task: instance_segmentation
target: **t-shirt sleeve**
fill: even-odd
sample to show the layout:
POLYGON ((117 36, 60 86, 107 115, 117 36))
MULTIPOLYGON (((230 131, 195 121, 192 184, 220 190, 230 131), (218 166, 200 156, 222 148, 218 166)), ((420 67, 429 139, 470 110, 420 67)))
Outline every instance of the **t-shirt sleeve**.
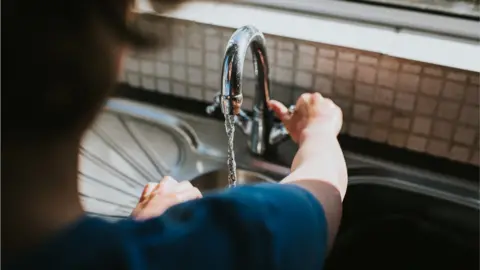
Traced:
POLYGON ((322 269, 327 247, 327 223, 322 207, 312 194, 300 187, 294 185, 260 184, 261 185, 236 187, 217 194, 208 195, 201 199, 181 204, 171 208, 160 217, 146 222, 140 226, 137 239, 140 243, 145 266, 150 269, 172 266, 173 269, 251 269, 317 270, 322 269))

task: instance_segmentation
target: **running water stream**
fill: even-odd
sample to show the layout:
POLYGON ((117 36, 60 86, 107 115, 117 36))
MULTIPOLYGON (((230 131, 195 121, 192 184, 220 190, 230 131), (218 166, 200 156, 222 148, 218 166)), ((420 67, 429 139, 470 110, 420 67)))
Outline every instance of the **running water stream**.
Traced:
POLYGON ((229 188, 231 187, 235 187, 237 182, 236 171, 236 166, 234 148, 234 144, 235 122, 235 115, 225 115, 225 125, 228 142, 227 156, 228 178, 229 188))

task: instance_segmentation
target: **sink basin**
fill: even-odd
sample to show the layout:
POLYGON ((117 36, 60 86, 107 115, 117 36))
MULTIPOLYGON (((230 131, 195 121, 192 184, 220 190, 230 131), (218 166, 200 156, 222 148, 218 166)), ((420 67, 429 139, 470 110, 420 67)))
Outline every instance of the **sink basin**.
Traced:
POLYGON ((365 182, 357 184, 351 184, 344 200, 342 223, 336 240, 324 269, 328 270, 347 269, 479 269, 478 255, 479 251, 479 212, 478 207, 464 205, 442 198, 438 198, 394 187, 365 182))
MULTIPOLYGON (((224 170, 218 170, 207 173, 199 176, 195 178, 191 181, 192 185, 198 188, 202 193, 211 191, 220 190, 228 187, 228 172, 225 168, 224 170)), ((268 177, 261 174, 246 170, 237 169, 237 185, 245 185, 266 182, 275 182, 268 177)))

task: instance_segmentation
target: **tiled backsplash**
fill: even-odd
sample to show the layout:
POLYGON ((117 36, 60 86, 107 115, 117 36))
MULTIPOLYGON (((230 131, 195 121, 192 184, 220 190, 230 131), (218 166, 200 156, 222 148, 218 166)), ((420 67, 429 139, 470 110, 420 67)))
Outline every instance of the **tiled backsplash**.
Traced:
MULTIPOLYGON (((344 131, 349 135, 446 158, 465 163, 479 165, 479 74, 477 73, 405 60, 367 52, 266 35, 270 70, 272 97, 288 104, 292 104, 302 92, 315 90, 332 99, 344 110, 344 131)), ((168 49, 146 52, 132 52, 125 64, 124 80, 131 85, 149 90, 210 102, 220 89, 221 65, 225 46, 234 30, 189 22, 145 15, 141 22, 142 27, 175 33, 173 44, 168 49)), ((245 66, 243 89, 245 98, 243 107, 251 108, 254 88, 253 64, 248 62, 245 66)), ((251 63, 251 54, 247 59, 251 63)))

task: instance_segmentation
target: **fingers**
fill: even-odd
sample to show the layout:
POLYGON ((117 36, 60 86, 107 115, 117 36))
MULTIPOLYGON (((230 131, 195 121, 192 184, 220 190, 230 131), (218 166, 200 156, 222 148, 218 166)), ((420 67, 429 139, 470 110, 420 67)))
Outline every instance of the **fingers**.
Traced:
POLYGON ((173 177, 169 176, 166 176, 159 181, 158 189, 154 191, 159 192, 168 192, 173 189, 175 188, 178 183, 173 177))
POLYGON ((287 107, 282 103, 278 101, 274 100, 270 100, 268 104, 270 108, 271 109, 272 109, 277 117, 283 122, 283 121, 287 121, 289 120, 291 116, 289 112, 287 107))
POLYGON ((179 183, 175 186, 174 191, 176 192, 180 192, 193 188, 193 185, 188 181, 183 181, 179 183))
POLYGON ((175 193, 178 201, 178 203, 180 203, 191 200, 197 199, 202 197, 202 195, 200 191, 196 188, 192 187, 190 188, 185 190, 181 192, 175 193))
POLYGON ((157 188, 158 185, 159 184, 150 182, 146 184, 143 190, 139 200, 140 203, 144 202, 147 197, 157 188))

